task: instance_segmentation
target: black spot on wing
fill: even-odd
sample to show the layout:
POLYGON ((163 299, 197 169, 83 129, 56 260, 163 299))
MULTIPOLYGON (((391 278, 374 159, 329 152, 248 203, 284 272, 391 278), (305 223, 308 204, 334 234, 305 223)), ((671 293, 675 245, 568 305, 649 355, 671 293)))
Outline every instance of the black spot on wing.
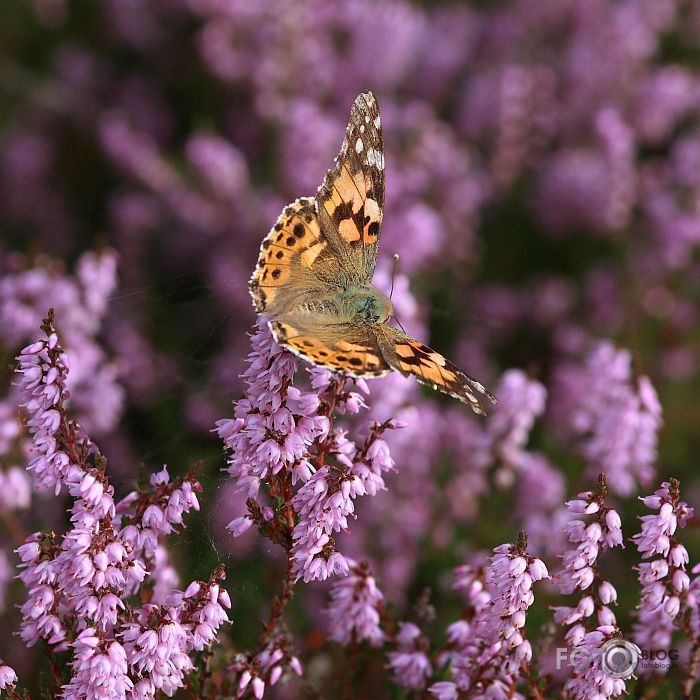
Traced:
POLYGON ((354 218, 352 208, 352 204, 348 202, 343 202, 338 205, 333 213, 333 217, 336 222, 339 222, 343 220, 348 219, 354 218))

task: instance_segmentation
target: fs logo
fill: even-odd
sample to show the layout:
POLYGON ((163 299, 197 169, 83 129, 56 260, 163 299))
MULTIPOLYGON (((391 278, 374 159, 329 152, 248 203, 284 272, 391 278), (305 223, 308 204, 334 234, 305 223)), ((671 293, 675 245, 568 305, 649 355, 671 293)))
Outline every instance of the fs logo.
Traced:
POLYGON ((586 647, 580 646, 570 650, 566 648, 556 648, 556 666, 559 670, 565 663, 578 671, 583 671, 593 663, 596 663, 605 674, 615 679, 625 679, 631 677, 638 665, 643 654, 637 645, 621 638, 607 640, 595 655, 594 660, 592 651, 586 647))

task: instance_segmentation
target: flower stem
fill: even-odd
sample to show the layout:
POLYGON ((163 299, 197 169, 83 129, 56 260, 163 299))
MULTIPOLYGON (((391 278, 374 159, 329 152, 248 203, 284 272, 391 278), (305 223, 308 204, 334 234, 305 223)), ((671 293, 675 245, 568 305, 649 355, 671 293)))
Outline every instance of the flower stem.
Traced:
POLYGON ((279 625, 285 609, 292 598, 294 593, 295 577, 293 570, 293 557, 288 553, 286 574, 281 591, 274 599, 270 613, 267 619, 263 624, 263 631, 259 640, 259 651, 264 650, 279 625))

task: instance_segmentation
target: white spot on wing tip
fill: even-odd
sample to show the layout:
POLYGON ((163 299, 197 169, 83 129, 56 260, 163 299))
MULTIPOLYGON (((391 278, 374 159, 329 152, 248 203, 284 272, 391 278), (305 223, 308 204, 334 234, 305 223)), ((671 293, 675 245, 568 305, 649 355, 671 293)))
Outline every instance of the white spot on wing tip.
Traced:
POLYGON ((375 149, 371 148, 367 150, 366 158, 369 165, 377 167, 377 169, 382 170, 384 169, 384 160, 383 153, 375 149))
POLYGON ((361 138, 358 138, 355 145, 355 149, 357 153, 361 153, 364 147, 363 143, 361 138))
POLYGON ((376 116, 374 120, 374 126, 377 130, 378 129, 381 127, 381 119, 379 115, 376 116))
POLYGON ((365 115, 365 123, 370 123, 370 119, 369 115, 365 115))

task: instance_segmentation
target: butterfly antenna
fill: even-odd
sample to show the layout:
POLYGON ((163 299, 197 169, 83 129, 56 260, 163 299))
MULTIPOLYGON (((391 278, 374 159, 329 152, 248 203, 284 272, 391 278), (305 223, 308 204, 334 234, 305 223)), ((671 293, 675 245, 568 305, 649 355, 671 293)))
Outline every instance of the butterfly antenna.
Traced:
POLYGON ((391 299, 393 294, 395 276, 399 260, 400 257, 398 253, 394 253, 393 257, 393 261, 391 280, 391 285, 389 299, 391 299))
MULTIPOLYGON (((389 299, 392 298, 394 286, 394 282, 399 261, 400 257, 398 253, 394 253, 393 258, 393 262, 391 280, 391 286, 390 290, 389 299)), ((392 314, 402 331, 406 333, 404 328, 396 314, 394 309, 392 314)))
POLYGON ((400 327, 404 334, 408 335, 405 329, 396 315, 394 315, 395 318, 399 326, 400 327))

